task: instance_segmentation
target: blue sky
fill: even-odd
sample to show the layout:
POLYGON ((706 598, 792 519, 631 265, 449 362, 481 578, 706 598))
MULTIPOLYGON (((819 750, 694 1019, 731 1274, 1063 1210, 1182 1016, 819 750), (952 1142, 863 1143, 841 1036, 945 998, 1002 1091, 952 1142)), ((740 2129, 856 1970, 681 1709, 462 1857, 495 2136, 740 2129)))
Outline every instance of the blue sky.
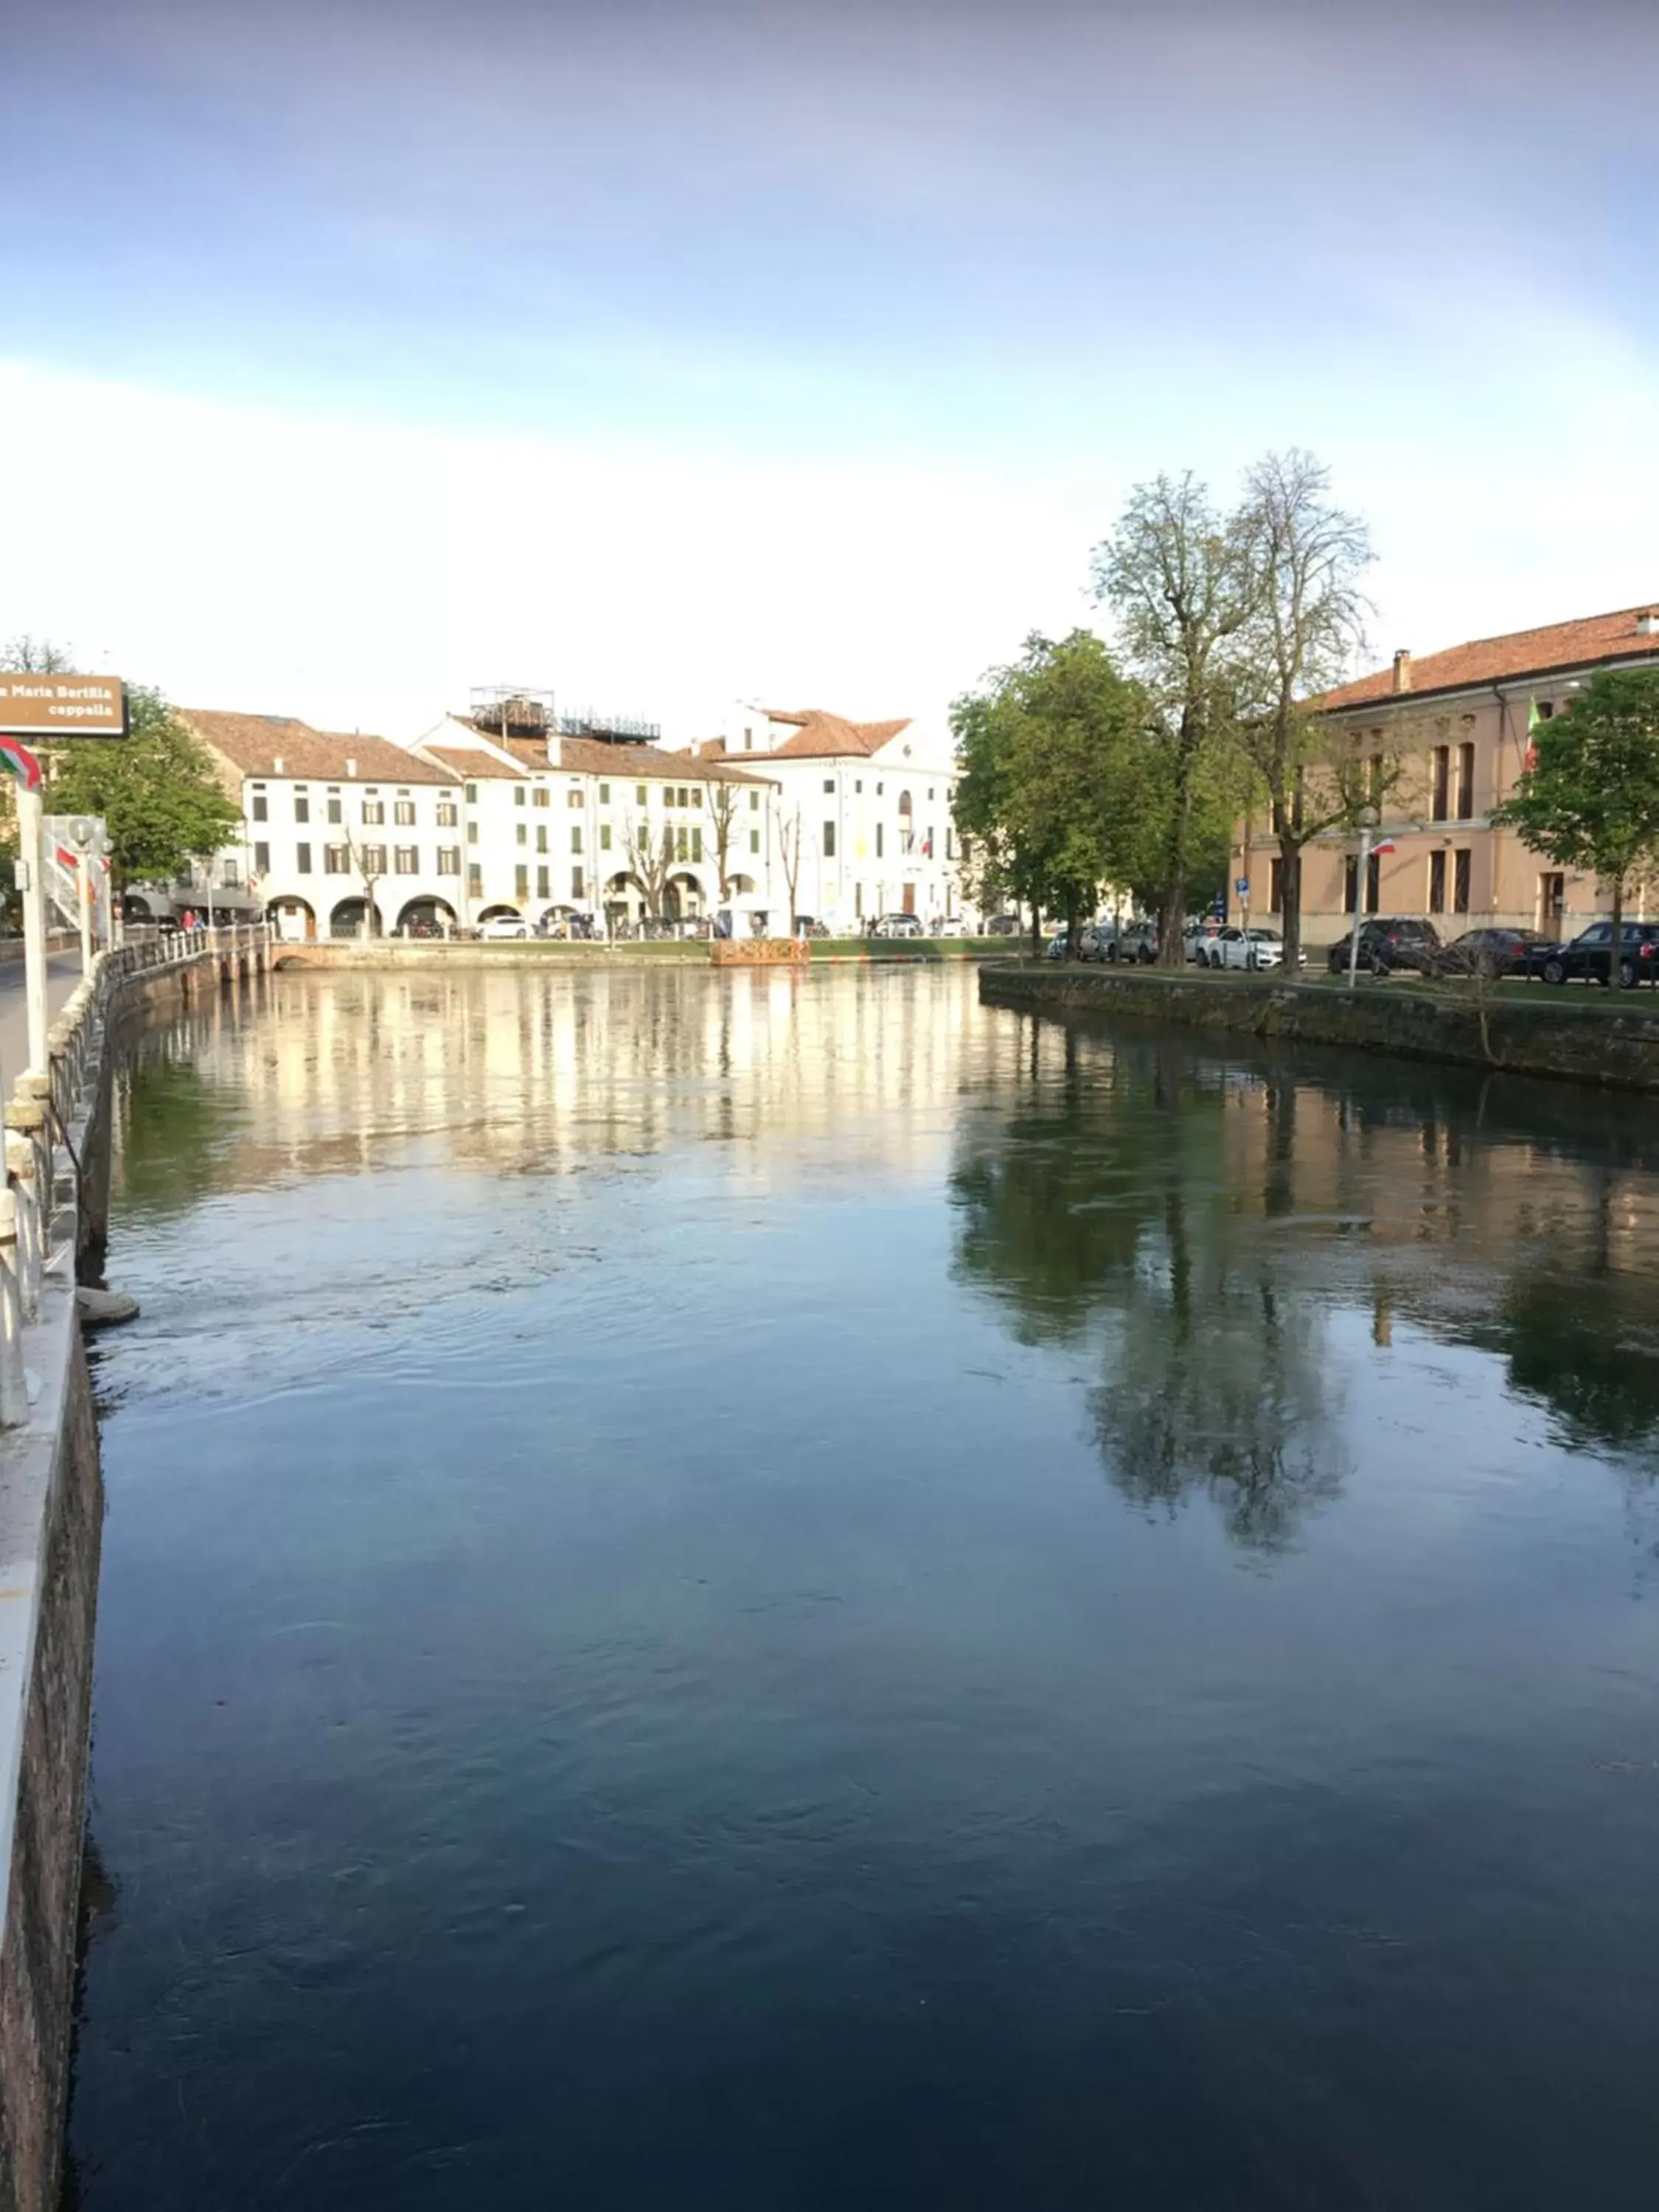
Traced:
POLYGON ((1312 446, 1376 528, 1378 656, 1659 594, 1649 431, 1657 366, 1650 270, 1659 10, 1627 6, 988 7, 413 0, 13 0, 0 25, 0 394, 27 488, 79 483, 121 502, 124 531, 93 547, 67 525, 0 538, 0 630, 46 629, 198 703, 274 707, 408 735, 468 684, 504 674, 626 701, 690 735, 736 693, 929 714, 1026 632, 1084 617, 1087 552, 1138 477, 1191 465, 1225 488, 1268 446, 1312 446))

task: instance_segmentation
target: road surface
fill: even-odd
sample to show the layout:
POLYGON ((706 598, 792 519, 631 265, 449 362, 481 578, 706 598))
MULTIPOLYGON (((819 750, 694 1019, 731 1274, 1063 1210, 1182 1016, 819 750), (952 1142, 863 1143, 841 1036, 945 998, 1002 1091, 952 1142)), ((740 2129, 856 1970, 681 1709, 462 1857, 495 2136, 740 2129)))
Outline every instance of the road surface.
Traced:
MULTIPOLYGON (((27 1030, 24 990, 24 963, 19 959, 0 965, 0 1101, 9 1099, 17 1079, 27 1067, 27 1030)), ((79 948, 48 956, 48 1019, 54 1018, 71 994, 82 971, 79 948)))

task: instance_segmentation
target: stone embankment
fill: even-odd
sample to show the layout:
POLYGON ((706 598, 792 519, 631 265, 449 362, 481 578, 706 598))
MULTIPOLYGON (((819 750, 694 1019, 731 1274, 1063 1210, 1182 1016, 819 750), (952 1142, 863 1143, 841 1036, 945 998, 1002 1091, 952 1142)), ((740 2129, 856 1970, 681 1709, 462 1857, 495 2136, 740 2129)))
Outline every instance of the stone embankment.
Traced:
POLYGON ((1632 992, 1615 1006, 1605 993, 1568 987, 1547 1002, 1507 986, 1427 988, 1410 982, 1364 979, 1353 992, 1319 983, 1243 975, 1206 975, 1077 964, 1027 965, 1006 961, 981 969, 980 995, 987 1004, 1127 1016, 1261 1037, 1337 1046, 1482 1068, 1557 1078, 1635 1091, 1659 1091, 1659 992, 1632 992))
POLYGON ((97 1267, 107 1224, 112 1073, 124 1027, 143 1020, 146 1007, 254 977, 265 965, 265 932, 261 928, 152 941, 101 955, 50 1030, 50 1069, 24 1075, 5 1114, 7 1175, 0 1200, 0 2212, 47 2212, 58 2205, 78 1917, 94 1626, 103 1498, 98 1437, 77 1302, 78 1276, 97 1267))
POLYGON ((802 950, 799 940, 669 940, 621 942, 527 939, 324 939, 278 943, 272 948, 272 964, 282 969, 400 970, 413 968, 635 968, 668 964, 709 965, 893 963, 945 960, 981 960, 1006 954, 1006 939, 853 939, 809 940, 802 950), (768 948, 758 963, 749 957, 768 948))

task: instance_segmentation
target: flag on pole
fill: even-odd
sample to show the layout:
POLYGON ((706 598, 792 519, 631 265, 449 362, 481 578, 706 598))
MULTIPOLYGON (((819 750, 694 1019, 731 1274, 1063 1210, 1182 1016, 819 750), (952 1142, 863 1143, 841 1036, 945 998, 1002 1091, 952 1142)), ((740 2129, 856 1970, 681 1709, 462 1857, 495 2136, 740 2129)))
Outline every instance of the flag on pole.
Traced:
POLYGON ((1528 770, 1536 764, 1536 733, 1542 722, 1535 698, 1529 696, 1527 730, 1528 741, 1523 766, 1528 770))
POLYGON ((1370 849, 1373 857, 1393 853, 1396 850, 1395 842, 1391 838, 1385 838, 1372 844, 1370 849))
POLYGON ((10 773, 27 791, 37 791, 42 787, 43 773, 39 758, 15 736, 0 737, 0 770, 10 773))

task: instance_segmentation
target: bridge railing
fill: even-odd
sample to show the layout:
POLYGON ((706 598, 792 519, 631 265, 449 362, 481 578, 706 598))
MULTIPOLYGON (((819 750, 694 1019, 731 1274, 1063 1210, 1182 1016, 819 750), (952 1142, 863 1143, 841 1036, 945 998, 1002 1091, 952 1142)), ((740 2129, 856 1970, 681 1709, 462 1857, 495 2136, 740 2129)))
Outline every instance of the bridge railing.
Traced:
POLYGON ((49 1277, 73 1286, 82 1168, 79 1148, 86 1138, 100 1076, 108 1024, 121 997, 134 981, 264 952, 270 939, 267 924, 149 935, 101 952, 48 1028, 48 1068, 31 1068, 19 1079, 4 1115, 5 1182, 0 1188, 0 1428, 22 1425, 28 1419, 29 1389, 21 1352, 24 1330, 40 1319, 42 1294, 49 1277))

